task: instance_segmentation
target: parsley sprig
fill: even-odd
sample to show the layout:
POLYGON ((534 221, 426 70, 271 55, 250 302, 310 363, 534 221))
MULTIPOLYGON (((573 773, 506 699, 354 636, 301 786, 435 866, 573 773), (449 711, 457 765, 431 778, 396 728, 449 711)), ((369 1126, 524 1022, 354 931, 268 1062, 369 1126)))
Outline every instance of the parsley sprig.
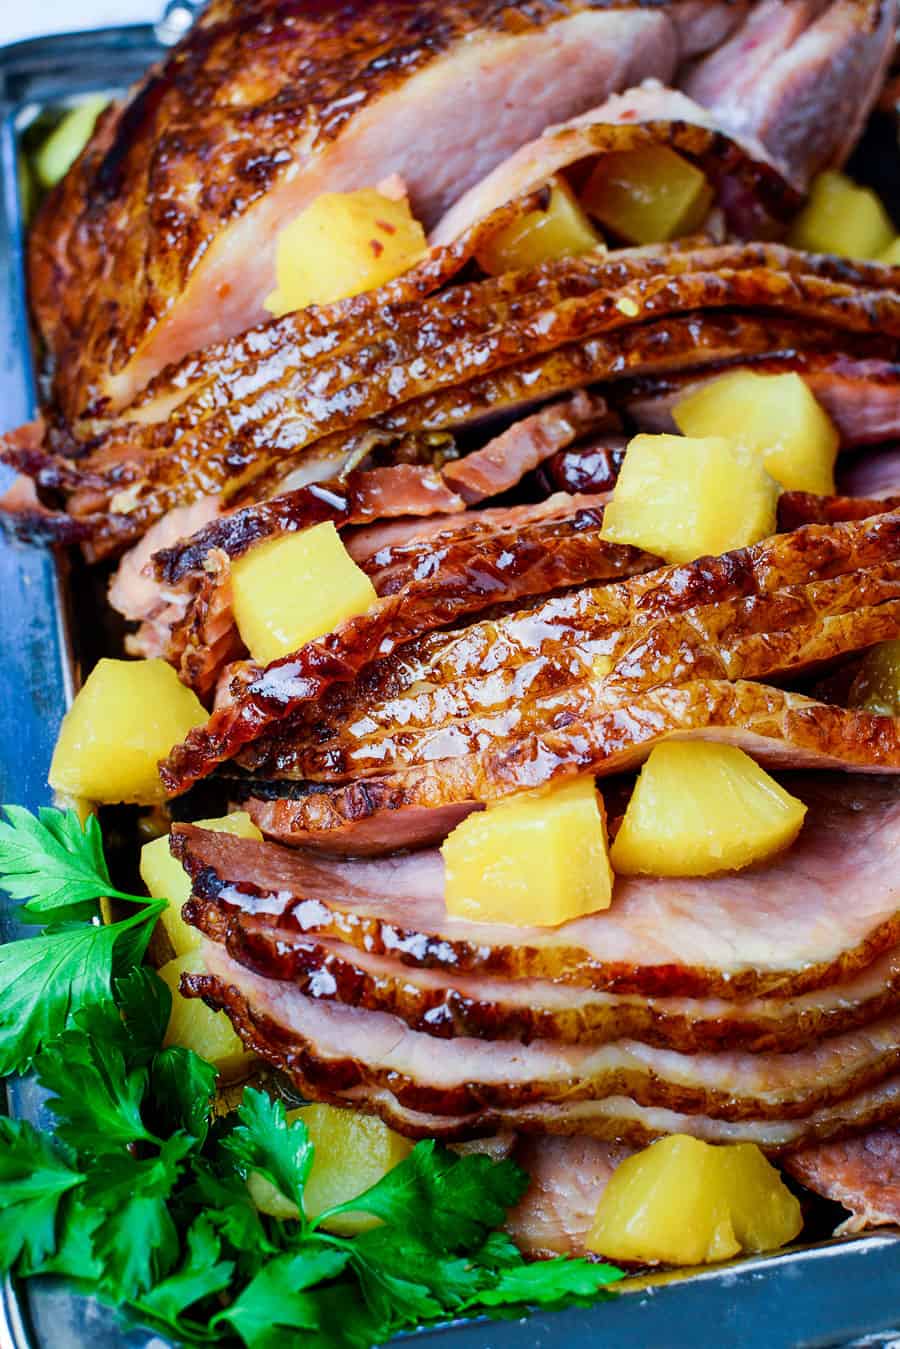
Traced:
POLYGON ((99 821, 91 814, 83 826, 76 812, 43 808, 35 815, 18 806, 6 806, 7 821, 0 820, 0 886, 19 907, 21 921, 41 927, 39 936, 0 946, 0 1076, 27 1070, 39 1049, 65 1029, 77 1009, 99 1004, 110 997, 113 974, 141 961, 154 925, 167 902, 121 892, 112 885, 105 859, 99 821), (100 899, 111 898, 137 907, 135 913, 105 926, 100 922, 100 899))
POLYGON ((290 1342, 316 1349, 367 1349, 419 1324, 483 1312, 506 1315, 600 1298, 620 1274, 610 1266, 563 1258, 529 1266, 499 1227, 528 1182, 514 1162, 463 1155, 424 1141, 366 1193, 311 1220, 304 1214, 304 1194, 315 1152, 302 1118, 289 1122, 281 1102, 248 1087, 236 1113, 215 1119, 215 1070, 188 1049, 163 1046, 171 1009, 171 992, 140 960, 160 906, 111 890, 97 823, 44 811, 36 818, 14 808, 0 831, 0 880, 29 920, 57 916, 41 936, 0 949, 0 1044, 6 1065, 32 1063, 57 1124, 52 1135, 23 1122, 0 1118, 0 1275, 62 1275, 182 1345, 229 1344, 268 1349, 290 1342), (253 1170, 265 1176, 300 1211, 298 1220, 275 1220, 256 1211, 245 1180, 253 1170), (380 1223, 352 1239, 326 1231, 328 1219, 346 1211, 370 1213, 380 1223), (96 902, 102 894, 140 905, 135 915, 107 928, 96 926, 96 902), (22 990, 8 972, 22 971, 22 990))

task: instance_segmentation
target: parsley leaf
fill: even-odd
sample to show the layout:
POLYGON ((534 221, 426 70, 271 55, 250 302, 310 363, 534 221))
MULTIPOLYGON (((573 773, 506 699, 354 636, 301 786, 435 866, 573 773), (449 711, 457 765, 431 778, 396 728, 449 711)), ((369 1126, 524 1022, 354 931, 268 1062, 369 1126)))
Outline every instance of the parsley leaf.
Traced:
POLYGON ((132 1046, 132 1056, 135 1062, 149 1063, 161 1048, 169 1022, 173 1000, 171 990, 153 970, 145 968, 133 968, 123 977, 115 980, 115 998, 127 1028, 127 1034, 132 1046))
POLYGON ((81 1182, 83 1178, 46 1135, 38 1132, 29 1123, 0 1117, 0 1273, 7 1273, 21 1256, 27 1267, 38 1268, 56 1248, 55 1228, 57 1211, 62 1196, 81 1182))
POLYGON ((349 1262, 349 1252, 316 1243, 314 1238, 300 1253, 281 1255, 268 1262, 227 1310, 219 1314, 212 1322, 213 1330, 225 1323, 238 1332, 248 1349, 281 1349, 285 1342, 284 1330, 317 1330, 320 1321, 316 1298, 305 1291, 340 1274, 349 1262))
POLYGON ((4 806, 8 822, 0 821, 0 871, 4 888, 12 899, 28 901, 24 916, 34 918, 117 894, 112 888, 103 852, 101 831, 97 818, 91 814, 83 827, 76 812, 42 808, 36 817, 19 806, 4 806))
POLYGON ((107 1004, 74 1014, 75 1025, 62 1033, 37 1059, 35 1065, 39 1080, 51 1093, 49 1105, 57 1120, 57 1134, 80 1152, 94 1156, 117 1151, 133 1143, 156 1141, 143 1125, 141 1106, 147 1086, 148 1069, 130 1066, 118 1040, 124 1029, 115 1006, 107 1004), (81 1027, 85 1021, 94 1027, 94 1035, 81 1027))
POLYGON ((201 1214, 187 1232, 187 1248, 179 1268, 140 1297, 135 1304, 136 1310, 163 1324, 177 1334, 183 1332, 182 1316, 187 1309, 228 1288, 234 1271, 234 1263, 220 1259, 221 1242, 209 1217, 201 1214))
POLYGON ((215 1096, 217 1076, 215 1068, 189 1049, 173 1046, 163 1050, 154 1057, 151 1070, 153 1116, 154 1126, 165 1132, 181 1130, 202 1144, 206 1137, 215 1096))
POLYGON ((361 1196, 336 1207, 319 1217, 318 1223, 339 1213, 362 1210, 391 1223, 401 1223, 413 1230, 427 1230, 434 1250, 451 1250, 478 1245, 488 1231, 502 1224, 507 1210, 518 1202, 528 1184, 528 1175, 512 1161, 494 1162, 483 1154, 458 1155, 440 1147, 433 1140, 418 1143, 409 1156, 361 1196))
POLYGON ((313 1148, 302 1118, 288 1124, 283 1103, 260 1091, 247 1089, 237 1113, 240 1124, 223 1141, 222 1145, 245 1174, 255 1170, 263 1175, 303 1213, 303 1191, 313 1160, 313 1148))
POLYGON ((0 947, 0 1076, 27 1069, 41 1046, 62 1032, 76 1009, 109 999, 117 942, 138 927, 145 943, 166 901, 157 901, 118 923, 105 926, 89 925, 48 930, 38 937, 12 942, 0 947))

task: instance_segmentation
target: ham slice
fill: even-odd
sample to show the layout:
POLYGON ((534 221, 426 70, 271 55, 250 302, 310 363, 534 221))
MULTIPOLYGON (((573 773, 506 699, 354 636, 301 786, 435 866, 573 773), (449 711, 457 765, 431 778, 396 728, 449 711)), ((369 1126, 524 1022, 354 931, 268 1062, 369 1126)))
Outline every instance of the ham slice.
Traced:
POLYGON ((424 965, 453 974, 549 979, 611 993, 657 997, 721 997, 729 1000, 773 995, 794 997, 849 980, 900 941, 900 801, 893 783, 872 778, 844 779, 822 775, 787 779, 788 789, 805 800, 809 809, 803 833, 787 854, 747 871, 714 879, 618 878, 611 911, 551 929, 489 925, 448 918, 444 908, 442 862, 437 851, 349 862, 176 825, 171 844, 193 881, 193 895, 185 915, 219 940, 233 915, 247 915, 310 939, 329 938, 417 969, 424 965))
POLYGON ((844 164, 877 99, 894 50, 895 15, 891 4, 876 0, 763 0, 751 9, 738 31, 696 66, 684 81, 685 92, 705 106, 718 123, 735 134, 756 136, 794 182, 803 189, 820 169, 844 164))
POLYGON ((664 145, 699 164, 715 186, 727 214, 739 200, 743 211, 732 223, 739 234, 746 230, 747 237, 770 237, 797 210, 798 199, 768 158, 762 145, 752 137, 731 141, 719 130, 706 110, 680 92, 663 86, 656 80, 649 80, 562 125, 550 125, 537 140, 525 145, 458 200, 432 233, 432 244, 447 246, 504 204, 543 188, 556 173, 573 170, 582 182, 605 155, 627 153, 653 145, 664 145))
POLYGON ((897 274, 890 268, 815 258, 771 245, 734 245, 693 250, 674 247, 565 259, 529 273, 462 285, 393 310, 372 303, 364 317, 336 308, 316 312, 321 332, 301 342, 284 340, 274 351, 254 342, 234 373, 191 395, 165 423, 114 422, 86 455, 76 460, 49 450, 42 455, 8 441, 3 457, 36 476, 41 487, 67 495, 69 511, 91 532, 93 557, 120 550, 174 506, 238 485, 246 500, 272 495, 304 463, 314 476, 327 476, 376 438, 401 439, 413 431, 450 431, 480 418, 597 381, 679 370, 813 346, 834 349, 842 340, 895 341, 900 335, 900 296, 892 289, 897 274))
POLYGON ((227 1012, 246 1045, 289 1076, 305 1095, 374 1109, 402 1132, 456 1139, 509 1127, 551 1133, 582 1132, 601 1139, 633 1142, 662 1133, 683 1132, 715 1142, 752 1141, 772 1151, 827 1137, 889 1115, 900 1104, 900 1079, 890 1076, 890 1065, 897 1055, 896 1030, 878 1026, 868 1031, 875 1058, 855 1076, 843 1057, 848 1044, 825 1042, 808 1057, 784 1056, 784 1061, 748 1055, 749 1077, 743 1078, 744 1064, 732 1055, 684 1056, 643 1048, 643 1068, 609 1077, 610 1095, 598 1081, 595 1093, 583 1094, 575 1081, 556 1098, 534 1081, 515 1082, 537 1051, 536 1046, 498 1049, 494 1077, 482 1082, 476 1072, 489 1064, 480 1042, 453 1040, 436 1056, 429 1039, 390 1025, 392 1019, 354 1009, 318 1008, 286 985, 254 975, 230 959, 222 948, 208 942, 203 950, 208 973, 184 976, 183 991, 227 1012), (811 1089, 803 1104, 792 1069, 809 1074, 811 1089), (613 1087, 614 1081, 635 1086, 636 1098, 613 1087), (740 1096, 745 1081, 752 1094, 740 1096), (422 1076, 409 1076, 414 1064, 422 1076), (504 1082, 504 1065, 513 1080, 504 1082))
MULTIPOLYGON (((780 356, 728 362, 728 370, 746 366, 760 373, 774 374, 791 372, 799 374, 832 419, 840 433, 842 449, 878 444, 900 436, 900 366, 891 351, 869 354, 863 349, 856 351, 792 351, 780 356)), ((671 413, 675 403, 722 374, 725 367, 713 371, 691 372, 626 382, 618 400, 642 430, 649 432, 673 432, 677 430, 671 413)), ((851 494, 870 495, 869 491, 850 488, 851 494)))
POLYGON ((585 1242, 591 1228, 599 1201, 615 1169, 634 1150, 622 1143, 606 1143, 584 1136, 521 1138, 514 1151, 514 1159, 529 1173, 530 1183, 522 1201, 507 1214, 506 1230, 523 1253, 538 1258, 548 1258, 559 1255, 580 1257, 586 1254, 585 1242))
MULTIPOLYGON (((648 75, 670 79, 681 55, 679 6, 607 8, 590 5, 456 3, 440 0, 315 5, 300 12, 269 0, 217 0, 183 41, 133 94, 124 108, 108 114, 80 163, 46 204, 31 240, 31 281, 42 332, 58 368, 57 392, 68 415, 125 406, 160 368, 218 339, 242 332, 267 317, 262 303, 274 286, 275 243, 279 228, 323 192, 370 187, 397 173, 409 187, 413 209, 428 225, 495 164, 551 122, 569 117, 648 75)), ((701 31, 693 18, 684 27, 695 43, 701 31)))
POLYGON ((842 1205, 850 1211, 850 1216, 838 1230, 843 1233, 853 1233, 871 1227, 900 1223, 900 1126, 894 1126, 866 1133, 857 1138, 812 1147, 790 1155, 784 1161, 786 1169, 810 1189, 842 1205))
POLYGON ((813 1045, 820 1037, 863 1026, 900 1006, 900 951, 893 949, 851 978, 798 996, 771 996, 736 1000, 719 997, 689 998, 611 993, 535 978, 512 980, 485 972, 469 976, 407 965, 390 954, 382 956, 326 938, 312 940, 267 919, 238 911, 224 915, 209 905, 195 904, 192 914, 203 930, 223 941, 231 955, 246 967, 267 977, 291 981, 307 998, 388 1012, 414 1029, 441 1039, 459 1035, 484 1039, 549 1039, 581 1044, 604 1043, 624 1037, 685 1052, 710 1051, 726 1046, 753 1052, 788 1052, 813 1045))
POLYGON ((481 1041, 458 1036, 443 1042, 438 1055, 430 1036, 410 1030, 392 1016, 337 1004, 316 1003, 287 983, 255 975, 230 958, 220 946, 206 942, 202 956, 207 973, 193 985, 204 996, 229 1006, 221 991, 235 990, 246 1006, 241 1018, 248 1018, 264 1043, 278 1048, 285 1064, 301 1063, 304 1082, 330 1093, 356 1086, 387 1087, 400 1105, 422 1112, 463 1117, 484 1109, 505 1110, 536 1102, 555 1104, 594 1101, 624 1094, 642 1106, 657 1106, 729 1121, 779 1119, 810 1114, 893 1076, 900 1066, 900 1013, 852 1032, 819 1041, 814 1047, 785 1055, 732 1051, 686 1054, 623 1039, 596 1046, 537 1040, 526 1046, 517 1041, 481 1041))
MULTIPOLYGON (((309 708, 319 651, 315 645, 272 665, 176 749, 160 769, 169 790, 181 790, 253 741, 260 741, 242 759, 256 770, 265 764, 279 775, 335 778, 440 765, 444 784, 457 773, 454 800, 485 799, 523 785, 515 763, 527 764, 531 787, 561 771, 613 771, 639 761, 659 735, 700 730, 719 735, 744 731, 770 742, 773 758, 784 758, 777 745, 793 746, 794 758, 890 769, 897 756, 897 727, 888 721, 821 708, 800 696, 743 682, 794 673, 894 635, 900 599, 896 595, 900 518, 886 515, 829 527, 812 526, 715 559, 664 569, 615 585, 581 589, 524 611, 428 638, 393 666, 386 661, 363 687, 336 689, 334 700, 309 708), (330 728, 326 750, 289 727, 288 742, 259 740, 289 718, 311 713, 330 728)), ((420 783, 405 804, 440 804, 426 798, 428 777, 420 772, 420 783)))

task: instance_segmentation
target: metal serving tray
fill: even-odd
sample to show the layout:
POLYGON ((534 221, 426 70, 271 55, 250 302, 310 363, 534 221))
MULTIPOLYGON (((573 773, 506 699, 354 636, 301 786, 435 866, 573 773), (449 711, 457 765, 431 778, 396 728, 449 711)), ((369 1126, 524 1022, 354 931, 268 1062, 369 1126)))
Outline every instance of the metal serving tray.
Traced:
MULTIPOLYGON (((635 1291, 596 1307, 508 1322, 478 1321, 417 1333, 418 1344, 453 1349, 543 1349, 565 1342, 573 1349, 599 1344, 608 1349, 755 1349, 900 1348, 900 1233, 885 1232, 741 1262, 635 1291)), ((3 430, 30 419, 36 409, 36 389, 24 284, 24 226, 18 174, 19 139, 37 109, 91 92, 124 90, 182 29, 185 5, 170 5, 162 24, 109 29, 36 40, 0 49, 0 426, 3 430)), ((0 541, 0 800, 36 806, 47 803, 46 773, 59 724, 77 678, 69 635, 69 597, 65 575, 47 551, 4 537, 0 541)), ((24 1288, 0 1287, 0 1349, 166 1349, 160 1337, 123 1322, 115 1312, 55 1281, 44 1279, 24 1288)), ((37 1121, 44 1111, 39 1090, 27 1079, 0 1083, 0 1100, 11 1114, 37 1121)), ((0 898, 0 943, 24 934, 0 898)))

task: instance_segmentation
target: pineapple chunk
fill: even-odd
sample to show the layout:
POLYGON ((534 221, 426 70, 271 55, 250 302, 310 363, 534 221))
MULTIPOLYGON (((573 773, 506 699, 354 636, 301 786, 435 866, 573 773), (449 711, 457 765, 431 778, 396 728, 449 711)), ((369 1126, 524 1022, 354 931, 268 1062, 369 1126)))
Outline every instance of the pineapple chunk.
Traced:
POLYGON ((205 722, 208 715, 193 692, 180 683, 174 669, 161 659, 139 661, 102 659, 88 677, 62 722, 48 777, 54 791, 105 803, 128 802, 149 805, 166 799, 157 769, 158 762, 195 727, 205 722))
POLYGON ((650 145, 637 150, 610 154, 602 157, 582 193, 582 203, 589 213, 627 242, 641 244, 664 241, 691 233, 702 225, 712 204, 713 192, 703 172, 680 155, 663 145, 650 145))
POLYGON ((264 301, 267 309, 277 317, 314 304, 322 305, 378 288, 413 267, 427 252, 427 241, 421 224, 412 215, 407 198, 393 199, 371 188, 347 193, 325 193, 314 200, 312 204, 278 233, 276 260, 277 289, 264 301))
POLYGON ((109 101, 105 95, 94 95, 87 98, 64 116, 56 128, 41 145, 34 158, 34 166, 39 183, 46 189, 52 188, 63 178, 82 151, 93 133, 96 122, 109 101))
POLYGON ((655 747, 644 765, 610 853, 616 871, 625 875, 696 876, 740 869, 789 847, 800 832, 807 809, 804 803, 790 795, 742 750, 728 745, 699 742, 669 741, 655 747))
POLYGON ((877 195, 868 188, 859 187, 841 173, 829 170, 818 175, 811 186, 808 202, 792 225, 788 241, 794 247, 818 253, 828 253, 854 259, 874 259, 891 246, 895 233, 892 223, 877 195))
POLYGON ((592 777, 582 777, 546 791, 526 792, 467 817, 446 839, 441 849, 446 869, 445 899, 449 915, 474 921, 528 925, 553 926, 610 907, 613 878, 609 863, 605 809, 592 777))
POLYGON ((714 1146, 681 1134, 663 1139, 624 1161, 616 1170, 602 1195, 587 1243, 589 1249, 610 1259, 633 1262, 695 1265, 726 1260, 742 1251, 755 1252, 776 1249, 796 1237, 802 1228, 801 1207, 756 1145, 714 1146))
POLYGON ((824 494, 834 494, 834 465, 840 441, 837 429, 798 373, 768 375, 740 369, 714 379, 680 401, 673 410, 674 421, 683 434, 690 437, 723 436, 761 454, 766 471, 785 489, 824 494))
POLYGON ((878 644, 867 652, 860 669, 851 687, 849 701, 851 707, 885 716, 900 717, 900 638, 878 644))
POLYGON ((204 968, 203 960, 195 949, 164 964, 158 971, 160 978, 166 983, 173 995, 172 1010, 164 1042, 165 1047, 179 1046, 192 1050, 215 1067, 221 1077, 231 1080, 245 1076, 255 1059, 244 1047, 225 1012, 214 1012, 200 999, 184 997, 179 991, 182 974, 203 972, 204 968))
POLYGON ((894 238, 890 246, 878 255, 878 261, 883 264, 894 267, 900 266, 900 236, 894 238))
POLYGON ((299 649, 305 644, 331 631, 342 621, 367 610, 378 598, 370 580, 348 555, 332 522, 326 522, 301 532, 288 534, 255 546, 232 566, 233 612, 242 638, 255 660, 265 664, 299 649))
MULTIPOLYGON (((310 1219, 365 1192, 408 1155, 412 1147, 410 1141, 390 1129, 377 1118, 323 1104, 314 1104, 287 1113, 288 1121, 303 1118, 315 1150, 313 1163, 304 1194, 305 1215, 310 1219)), ((280 1218, 295 1218, 299 1216, 295 1205, 287 1199, 260 1173, 250 1173, 248 1187, 255 1204, 261 1211, 280 1218)), ((380 1223, 372 1214, 348 1212, 329 1219, 322 1226, 338 1235, 353 1236, 380 1223)))
MULTIPOLYGON (((143 845, 140 858, 140 874, 150 895, 155 898, 168 900, 168 907, 161 915, 159 920, 168 937, 176 957, 185 955, 201 946, 202 935, 198 929, 185 922, 181 915, 182 908, 190 896, 190 882, 180 862, 170 854, 167 834, 143 845)), ((197 827, 235 835, 260 841, 263 837, 246 812, 234 812, 223 818, 196 821, 197 827)))
POLYGON ((775 532, 778 489, 758 455, 721 437, 693 438, 670 435, 639 435, 629 443, 611 503, 606 507, 601 535, 614 542, 634 545, 673 563, 687 562, 705 554, 717 555, 752 543, 775 532))
POLYGON ((531 211, 495 235, 477 252, 476 258, 483 271, 490 275, 499 275, 507 272, 535 267, 546 261, 577 255, 603 247, 603 243, 566 182, 555 178, 549 183, 550 195, 546 209, 531 211))

